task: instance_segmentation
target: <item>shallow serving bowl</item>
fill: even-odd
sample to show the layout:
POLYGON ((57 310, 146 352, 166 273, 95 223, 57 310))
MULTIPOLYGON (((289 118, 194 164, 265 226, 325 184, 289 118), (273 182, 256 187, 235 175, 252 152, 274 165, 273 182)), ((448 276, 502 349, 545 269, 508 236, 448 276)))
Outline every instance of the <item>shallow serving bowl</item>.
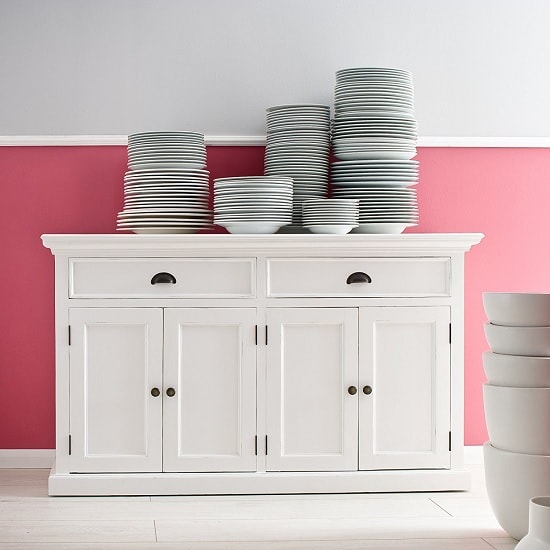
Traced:
POLYGON ((483 352, 483 365, 485 374, 489 384, 499 386, 508 386, 522 388, 530 387, 545 388, 550 388, 550 357, 537 357, 501 354, 489 352, 483 352))
POLYGON ((486 338, 493 352, 503 354, 530 356, 550 356, 550 326, 504 326, 487 323, 484 325, 486 338))
POLYGON ((516 539, 520 539, 528 533, 529 501, 532 497, 542 495, 550 495, 550 456, 535 455, 505 451, 494 447, 489 441, 483 445, 486 484, 489 500, 496 518, 504 530, 516 539))
POLYGON ((486 314, 491 324, 510 326, 550 326, 550 294, 536 293, 516 293, 494 292, 483 292, 483 302, 486 314))
POLYGON ((483 384, 483 390, 485 417, 490 441, 496 447, 506 451, 543 455, 550 455, 550 388, 521 388, 498 386, 483 384))

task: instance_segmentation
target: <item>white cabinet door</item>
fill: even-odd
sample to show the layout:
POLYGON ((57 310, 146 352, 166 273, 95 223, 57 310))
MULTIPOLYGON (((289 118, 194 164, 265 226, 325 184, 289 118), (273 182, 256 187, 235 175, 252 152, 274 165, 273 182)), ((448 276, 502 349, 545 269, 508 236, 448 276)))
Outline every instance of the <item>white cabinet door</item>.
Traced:
POLYGON ((368 307, 360 308, 359 411, 359 428, 360 436, 359 469, 382 469, 450 468, 450 454, 448 446, 450 423, 450 378, 449 307, 368 307))
POLYGON ((268 340, 267 349, 267 407, 266 411, 268 442, 266 465, 268 471, 310 471, 357 470, 357 409, 358 395, 352 388, 357 388, 358 379, 357 320, 357 308, 275 308, 267 310, 268 340))
POLYGON ((150 391, 154 388, 162 389, 162 310, 153 308, 119 308, 115 309, 93 308, 72 308, 69 313, 71 335, 70 356, 70 419, 71 453, 69 457, 70 472, 133 472, 162 471, 162 396, 154 397, 150 391))
POLYGON ((255 336, 256 310, 245 308, 177 308, 165 310, 165 335, 164 422, 164 470, 185 472, 256 471, 255 441, 256 429, 256 351, 255 336))

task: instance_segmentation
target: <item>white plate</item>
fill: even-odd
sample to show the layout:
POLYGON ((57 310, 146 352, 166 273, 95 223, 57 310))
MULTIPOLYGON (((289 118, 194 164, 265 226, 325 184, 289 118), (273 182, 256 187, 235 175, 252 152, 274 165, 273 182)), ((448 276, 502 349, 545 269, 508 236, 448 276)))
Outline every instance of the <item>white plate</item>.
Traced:
POLYGON ((116 230, 130 230, 137 234, 189 234, 196 233, 204 227, 191 227, 187 228, 183 227, 132 227, 131 229, 119 228, 116 230))
POLYGON ((312 233, 323 234, 346 234, 350 232, 353 228, 358 226, 357 224, 341 225, 318 225, 314 224, 312 225, 306 224, 302 224, 310 230, 312 233))
MULTIPOLYGON (((382 150, 375 151, 366 151, 360 154, 360 159, 411 159, 416 156, 417 152, 413 150, 401 152, 402 151, 382 150)), ((357 154, 351 153, 357 159, 357 154)), ((345 152, 340 154, 346 154, 345 152)), ((349 159, 349 153, 348 156, 349 159)))
POLYGON ((352 233, 384 234, 399 234, 403 232, 406 228, 411 227, 418 224, 410 223, 377 223, 361 224, 360 222, 359 226, 353 229, 352 233))
POLYGON ((247 222, 242 222, 238 223, 221 223, 217 224, 227 229, 230 233, 237 234, 271 234, 277 232, 283 225, 289 225, 289 223, 247 222))

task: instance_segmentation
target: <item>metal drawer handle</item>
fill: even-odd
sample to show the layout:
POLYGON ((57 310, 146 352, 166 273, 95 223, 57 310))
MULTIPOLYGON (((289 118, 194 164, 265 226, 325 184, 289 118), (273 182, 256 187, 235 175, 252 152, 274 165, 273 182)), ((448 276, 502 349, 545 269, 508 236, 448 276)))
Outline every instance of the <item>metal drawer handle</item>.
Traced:
POLYGON ((369 395, 371 394, 373 390, 371 386, 367 385, 363 387, 363 392, 365 395, 369 395))
POLYGON ((346 283, 348 284, 359 283, 372 283, 372 281, 371 277, 367 274, 363 272, 355 272, 348 276, 346 283))
POLYGON ((174 388, 170 387, 166 390, 166 394, 168 397, 172 397, 175 396, 176 392, 174 388))
POLYGON ((161 283, 167 283, 176 284, 176 279, 172 274, 165 272, 161 272, 154 275, 151 280, 151 284, 153 285, 161 283))
POLYGON ((161 392, 160 391, 157 387, 155 387, 151 389, 151 394, 153 397, 157 397, 159 396, 161 392))
POLYGON ((357 392, 357 388, 354 386, 350 386, 348 389, 348 393, 351 395, 355 395, 357 392))

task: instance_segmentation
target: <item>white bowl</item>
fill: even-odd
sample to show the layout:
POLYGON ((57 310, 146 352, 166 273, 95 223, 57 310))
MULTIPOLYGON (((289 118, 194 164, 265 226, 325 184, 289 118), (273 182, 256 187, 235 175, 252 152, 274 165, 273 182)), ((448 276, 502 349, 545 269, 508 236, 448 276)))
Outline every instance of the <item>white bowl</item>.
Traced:
POLYGON ((509 452, 494 447, 487 441, 484 445, 484 458, 486 483, 489 500, 496 518, 504 530, 516 539, 520 539, 528 533, 529 500, 533 497, 550 493, 550 456, 534 455, 509 452))
POLYGON ((503 354, 530 356, 545 357, 550 356, 550 326, 505 326, 486 323, 484 327, 487 340, 493 352, 503 354))
POLYGON ((489 384, 498 386, 550 388, 550 357, 535 357, 501 354, 489 352, 483 352, 483 365, 485 374, 489 384))
POLYGON ((550 388, 522 388, 498 386, 483 384, 483 392, 485 416, 490 442, 499 449, 515 452, 542 455, 550 455, 550 388))
POLYGON ((231 234, 271 234, 276 232, 286 223, 252 222, 231 222, 223 223, 219 222, 216 224, 225 227, 231 234))
POLYGON ((550 326, 550 294, 534 293, 516 293, 494 292, 483 292, 483 302, 486 314, 491 324, 510 326, 550 326))
POLYGON ((357 225, 306 225, 307 229, 313 233, 334 234, 346 234, 350 232, 357 225))

